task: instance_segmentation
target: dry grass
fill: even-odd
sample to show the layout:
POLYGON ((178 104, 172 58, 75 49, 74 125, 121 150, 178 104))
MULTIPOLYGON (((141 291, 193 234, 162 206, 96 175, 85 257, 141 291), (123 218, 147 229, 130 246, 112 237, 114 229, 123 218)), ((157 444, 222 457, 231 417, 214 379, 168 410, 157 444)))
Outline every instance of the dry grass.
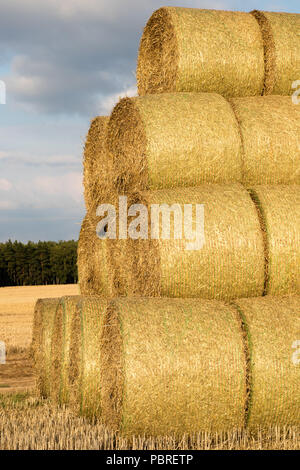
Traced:
POLYGON ((53 406, 47 402, 28 395, 0 396, 0 450, 111 450, 248 450, 300 450, 300 429, 296 427, 274 427, 264 432, 259 429, 251 432, 239 431, 233 431, 226 433, 196 433, 192 436, 184 435, 178 439, 173 436, 151 437, 137 436, 126 439, 108 431, 98 424, 93 424, 86 419, 75 417, 70 410, 53 406))
POLYGON ((51 285, 47 286, 35 286, 13 287, 0 288, 0 340, 4 341, 8 349, 25 349, 31 345, 34 308, 36 301, 40 298, 51 298, 60 297, 64 295, 75 295, 79 293, 78 285, 51 285))

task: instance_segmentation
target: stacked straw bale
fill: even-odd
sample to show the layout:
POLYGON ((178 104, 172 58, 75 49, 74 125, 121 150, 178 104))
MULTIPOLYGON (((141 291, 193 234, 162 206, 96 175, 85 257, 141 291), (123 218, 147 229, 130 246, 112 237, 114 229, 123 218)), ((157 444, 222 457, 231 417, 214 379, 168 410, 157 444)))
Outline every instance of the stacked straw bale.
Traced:
POLYGON ((89 296, 83 298, 78 302, 75 315, 73 317, 71 329, 70 358, 69 378, 70 390, 70 405, 81 415, 91 418, 97 418, 101 417, 101 374, 102 367, 101 356, 101 345, 104 323, 104 316, 108 304, 107 300, 96 297, 89 296))
MULTIPOLYGON (((156 11, 149 20, 141 40, 137 72, 139 97, 121 99, 109 118, 99 116, 92 121, 84 149, 84 193, 87 212, 82 224, 78 247, 78 272, 82 296, 38 301, 35 308, 32 350, 41 395, 61 404, 69 404, 81 415, 102 420, 103 424, 126 435, 134 434, 153 435, 194 433, 201 431, 224 431, 245 426, 295 425, 300 423, 299 360, 294 361, 293 348, 300 334, 300 197, 299 186, 300 110, 291 99, 293 81, 300 79, 300 15, 259 12, 246 13, 166 7, 156 11), (101 203, 117 205, 119 194, 127 195, 129 204, 144 204, 148 211, 135 207, 139 218, 130 213, 129 228, 136 237, 120 239, 118 226, 115 240, 100 240, 96 231, 101 215, 95 211, 101 203), (193 241, 186 237, 185 212, 196 204, 204 206, 204 246, 187 249, 193 241), (163 210, 167 203, 172 212, 158 218, 159 232, 153 238, 153 205, 163 210), (163 222, 168 223, 170 216, 170 235, 164 237, 163 222), (180 227, 184 235, 175 237, 180 227)), ((197 219, 194 210, 191 229, 195 230, 197 219)))
POLYGON ((300 160, 299 156, 300 142, 300 105, 295 105, 289 96, 266 96, 264 97, 238 98, 230 100, 239 123, 243 146, 243 183, 247 186, 255 184, 300 184, 300 160))
POLYGON ((250 13, 257 19, 261 28, 264 46, 265 70, 264 94, 290 95, 295 91, 292 86, 293 82, 299 80, 300 74, 300 14, 267 12, 255 10, 250 13))
POLYGON ((234 301, 242 316, 247 333, 250 356, 250 396, 247 423, 249 427, 266 427, 272 425, 280 426, 291 425, 300 425, 300 395, 299 380, 300 366, 295 344, 300 338, 300 296, 282 298, 278 297, 273 298, 268 296, 255 299, 241 299, 234 301))
POLYGON ((158 93, 188 91, 201 92, 217 92, 226 97, 261 95, 264 81, 264 48, 259 24, 252 15, 246 13, 183 8, 165 7, 155 11, 149 20, 144 30, 140 45, 137 72, 138 91, 140 95, 158 93))
POLYGON ((265 233, 265 248, 267 263, 265 293, 272 295, 285 295, 300 294, 300 189, 299 185, 282 186, 267 186, 266 185, 253 187, 250 191, 261 215, 262 229, 265 233))
MULTIPOLYGON (((182 188, 140 193, 139 199, 148 209, 151 214, 151 204, 176 204, 184 214, 184 204, 204 204, 204 225, 205 243, 201 249, 187 250, 188 238, 175 239, 173 218, 171 217, 170 239, 162 239, 163 217, 159 219, 160 239, 151 239, 150 226, 148 239, 127 240, 127 263, 119 267, 127 273, 129 285, 129 295, 140 296, 195 297, 223 300, 227 300, 239 297, 257 296, 263 294, 264 284, 264 243, 257 211, 248 192, 240 185, 221 186, 217 185, 203 185, 197 188, 182 188)), ((196 223, 195 209, 192 215, 194 227, 196 223)))
POLYGON ((112 156, 115 186, 120 193, 180 187, 198 186, 204 183, 214 183, 225 184, 241 182, 247 186, 254 184, 279 184, 300 183, 300 161, 299 157, 300 139, 300 107, 293 103, 291 97, 271 96, 230 99, 230 105, 221 95, 198 93, 167 93, 160 95, 151 95, 134 98, 124 98, 114 108, 107 128, 107 146, 112 156))
POLYGON ((51 372, 50 376, 51 384, 51 399, 60 405, 69 403, 69 390, 70 392, 69 381, 70 353, 71 329, 73 316, 76 312, 76 308, 81 296, 63 296, 60 300, 56 310, 52 337, 51 354, 51 372))
POLYGON ((108 125, 107 138, 107 146, 112 155, 114 162, 115 183, 119 192, 172 188, 182 186, 197 186, 203 183, 229 183, 242 181, 242 145, 237 121, 231 106, 224 98, 217 94, 191 93, 167 93, 160 95, 152 95, 134 98, 124 98, 115 106, 108 125))
POLYGON ((105 425, 127 434, 155 435, 192 433, 201 430, 222 430, 242 427, 244 423, 244 414, 246 395, 245 362, 243 341, 236 313, 231 307, 222 303, 197 299, 120 299, 112 302, 107 311, 102 346, 102 418, 105 425))
POLYGON ((38 299, 35 305, 33 324, 33 332, 31 349, 34 367, 36 372, 37 382, 37 389, 40 395, 44 398, 50 397, 51 391, 51 379, 50 375, 51 365, 51 346, 54 322, 55 315, 60 299, 56 298, 49 298, 44 299, 38 299))

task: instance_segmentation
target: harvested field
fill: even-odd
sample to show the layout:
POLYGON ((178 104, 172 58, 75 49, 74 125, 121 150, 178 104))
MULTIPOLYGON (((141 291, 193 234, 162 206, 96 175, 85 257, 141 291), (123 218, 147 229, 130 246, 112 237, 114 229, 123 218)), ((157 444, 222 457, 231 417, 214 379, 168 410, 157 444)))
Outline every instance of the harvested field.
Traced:
POLYGON ((0 340, 5 342, 7 350, 7 364, 0 366, 0 392, 20 392, 32 388, 35 382, 32 369, 32 363, 29 357, 29 347, 31 343, 33 322, 34 308, 36 302, 38 298, 53 298, 65 295, 73 295, 78 294, 79 290, 77 285, 53 285, 49 286, 33 286, 11 287, 0 288, 0 340))
POLYGON ((253 432, 234 431, 226 433, 196 433, 191 436, 185 435, 177 439, 173 436, 152 437, 146 438, 142 436, 137 436, 127 439, 110 432, 98 424, 93 424, 86 419, 75 417, 70 410, 50 405, 48 401, 44 401, 31 396, 18 394, 20 395, 0 396, 0 450, 26 449, 37 450, 151 450, 268 450, 300 450, 300 429, 295 427, 274 427, 264 432, 260 430, 253 432))

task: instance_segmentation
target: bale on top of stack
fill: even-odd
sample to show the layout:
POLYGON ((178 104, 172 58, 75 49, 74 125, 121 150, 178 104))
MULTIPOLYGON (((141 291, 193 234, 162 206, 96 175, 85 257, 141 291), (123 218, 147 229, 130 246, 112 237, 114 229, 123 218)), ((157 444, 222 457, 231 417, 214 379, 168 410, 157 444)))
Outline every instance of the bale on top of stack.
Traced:
POLYGON ((175 7, 164 7, 154 12, 144 30, 140 45, 137 72, 138 89, 140 95, 156 93, 188 91, 205 92, 217 92, 226 97, 253 96, 264 94, 274 94, 291 95, 294 91, 291 84, 300 77, 300 50, 299 46, 300 14, 295 14, 252 11, 252 14, 233 11, 207 10, 175 7))
POLYGON ((263 94, 286 95, 291 95, 294 91, 293 82, 299 80, 300 74, 300 50, 299 46, 300 36, 300 14, 276 12, 268 12, 255 10, 250 13, 257 19, 260 26, 262 34, 264 46, 265 70, 265 77, 263 94))
POLYGON ((215 92, 227 97, 260 95, 263 87, 264 77, 264 51, 261 33, 259 25, 253 16, 246 13, 234 11, 208 10, 174 7, 164 7, 154 12, 146 26, 141 40, 138 59, 137 76, 138 90, 140 95, 169 92, 191 91, 196 92, 215 92))

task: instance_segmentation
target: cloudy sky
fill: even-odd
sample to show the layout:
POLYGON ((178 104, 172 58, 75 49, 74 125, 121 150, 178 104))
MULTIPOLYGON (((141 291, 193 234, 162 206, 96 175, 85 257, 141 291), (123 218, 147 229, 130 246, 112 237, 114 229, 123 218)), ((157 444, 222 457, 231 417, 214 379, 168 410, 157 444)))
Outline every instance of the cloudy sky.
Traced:
POLYGON ((294 12, 300 13, 299 0, 274 1, 256 0, 175 0, 169 1, 145 0, 0 0, 0 79, 6 84, 7 92, 6 105, 0 104, 0 242, 9 238, 22 241, 53 240, 77 238, 84 211, 82 192, 82 154, 85 137, 92 117, 102 114, 108 114, 121 95, 135 95, 135 73, 138 45, 144 25, 154 10, 165 5, 250 11, 254 9, 294 12))

